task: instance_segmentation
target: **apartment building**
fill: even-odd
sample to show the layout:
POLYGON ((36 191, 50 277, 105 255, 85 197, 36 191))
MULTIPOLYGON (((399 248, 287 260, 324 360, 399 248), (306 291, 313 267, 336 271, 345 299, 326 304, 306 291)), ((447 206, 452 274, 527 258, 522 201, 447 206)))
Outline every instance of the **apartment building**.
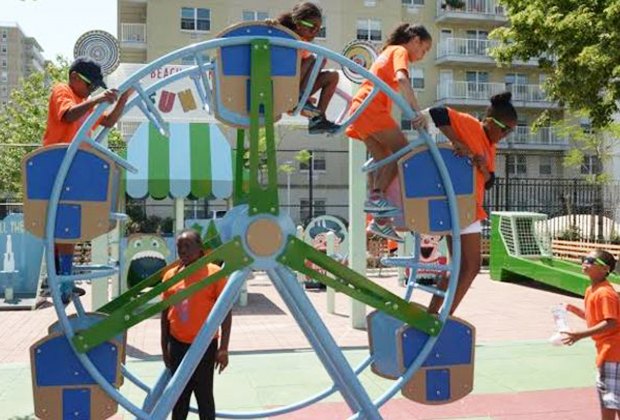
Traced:
MULTIPOLYGON (((501 146, 497 163, 497 176, 528 178, 551 178, 576 176, 594 169, 596 162, 590 162, 590 167, 572 172, 563 167, 562 162, 569 141, 556 134, 550 126, 534 132, 531 128, 532 123, 543 110, 548 110, 554 118, 564 118, 560 104, 548 100, 541 87, 545 77, 537 67, 536 61, 516 62, 510 67, 499 67, 488 53, 494 42, 487 38, 492 29, 507 24, 506 11, 494 0, 465 0, 463 9, 452 9, 440 0, 316 0, 324 12, 325 20, 315 43, 340 52, 346 44, 355 39, 369 40, 379 48, 392 29, 400 22, 422 23, 428 28, 434 39, 433 48, 426 58, 411 69, 412 82, 422 106, 446 105, 476 115, 482 116, 492 94, 507 90, 513 91, 513 100, 519 114, 518 128, 501 146)), ((193 0, 118 0, 118 26, 122 62, 148 62, 180 47, 212 38, 231 24, 241 21, 274 17, 293 6, 297 0, 215 0, 208 2, 193 0)), ((347 171, 347 140, 307 136, 303 129, 284 130, 278 148, 290 150, 306 148, 314 150, 313 180, 315 187, 313 198, 315 214, 327 209, 328 213, 346 215, 333 206, 346 205, 347 171)), ((291 196, 291 202, 307 206, 309 199, 307 189, 308 167, 295 162, 298 172, 280 178, 281 185, 287 185, 287 192, 280 196, 291 196)), ((284 161, 294 161, 291 153, 283 153, 284 161)), ((402 121, 403 129, 410 130, 409 122, 402 121)), ((306 215, 302 206, 301 220, 306 215)))
POLYGON ((43 71, 45 63, 42 53, 43 49, 34 38, 26 36, 18 24, 14 22, 0 22, 0 108, 8 102, 11 90, 18 86, 20 80, 34 72, 43 71))

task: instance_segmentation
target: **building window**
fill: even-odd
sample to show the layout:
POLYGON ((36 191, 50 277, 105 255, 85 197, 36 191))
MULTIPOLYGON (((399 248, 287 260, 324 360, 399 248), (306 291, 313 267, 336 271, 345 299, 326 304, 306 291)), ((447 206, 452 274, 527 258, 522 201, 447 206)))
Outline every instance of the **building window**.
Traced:
POLYGON ((6 59, 2 59, 0 63, 0 66, 3 68, 7 68, 7 61, 6 59))
POLYGON ((548 176, 552 175, 552 169, 553 165, 552 158, 548 156, 542 156, 540 157, 539 168, 539 174, 542 176, 548 176))
POLYGON ((582 161, 580 173, 584 175, 597 175, 602 173, 602 162, 598 156, 584 156, 583 163, 582 161))
POLYGON ((8 33, 7 29, 3 29, 0 34, 0 41, 3 43, 7 43, 8 33))
POLYGON ((248 10, 244 10, 242 13, 242 20, 245 21, 263 21, 266 19, 268 19, 269 15, 267 12, 259 11, 248 10))
MULTIPOLYGON (((312 162, 313 166, 312 167, 313 171, 326 171, 326 152, 318 150, 312 152, 312 162)), ((300 171, 309 171, 310 167, 310 160, 306 162, 300 162, 300 171)))
POLYGON ((183 7, 181 10, 181 30, 198 31, 204 31, 202 32, 210 31, 211 16, 210 15, 210 9, 202 8, 189 8, 183 7))
POLYGON ((526 157, 521 155, 519 156, 512 155, 508 155, 506 158, 507 173, 510 175, 525 176, 527 173, 527 166, 526 157))
POLYGON ((8 49, 7 45, 1 45, 0 48, 0 54, 5 55, 7 54, 8 49))
POLYGON ((417 68, 413 67, 415 68, 410 68, 410 72, 411 82, 413 89, 420 90, 424 89, 425 87, 424 74, 424 70, 420 68, 417 68))
MULTIPOLYGON (((319 216, 326 215, 326 199, 313 199, 313 217, 317 217, 319 216)), ((307 199, 300 199, 300 221, 306 221, 310 216, 310 210, 309 205, 310 201, 307 199)))
POLYGON ((424 4, 424 0, 402 0, 402 4, 406 6, 423 6, 424 4))
POLYGON ((376 0, 364 0, 364 6, 369 7, 375 7, 376 5, 376 0))
POLYGON ((6 85, 2 85, 1 87, 0 85, 0 96, 3 97, 7 97, 8 95, 8 89, 6 85))
POLYGON ((382 37, 381 28, 381 23, 379 20, 369 19, 357 19, 357 40, 377 41, 381 41, 382 37))
POLYGON ((8 75, 7 71, 1 71, 0 74, 0 82, 8 82, 8 75))

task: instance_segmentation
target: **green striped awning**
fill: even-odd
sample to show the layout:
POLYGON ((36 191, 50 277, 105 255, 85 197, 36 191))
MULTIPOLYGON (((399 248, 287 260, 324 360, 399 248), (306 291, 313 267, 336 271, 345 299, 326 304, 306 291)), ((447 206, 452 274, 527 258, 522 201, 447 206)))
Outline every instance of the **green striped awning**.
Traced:
POLYGON ((229 198, 233 193, 233 152, 227 140, 217 125, 204 123, 169 123, 170 138, 165 138, 152 124, 145 122, 140 125, 129 142, 127 150, 127 160, 138 169, 137 173, 126 172, 126 191, 129 196, 135 198, 144 198, 148 196, 156 199, 173 198, 229 198))

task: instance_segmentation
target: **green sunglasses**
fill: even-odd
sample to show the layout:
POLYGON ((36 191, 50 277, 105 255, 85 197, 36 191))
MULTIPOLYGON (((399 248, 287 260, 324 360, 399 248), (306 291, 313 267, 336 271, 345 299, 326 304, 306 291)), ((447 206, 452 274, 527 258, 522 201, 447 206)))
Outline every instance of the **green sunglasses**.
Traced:
POLYGON ((92 81, 85 76, 80 73, 76 72, 76 73, 80 79, 84 81, 86 83, 89 90, 94 90, 98 87, 92 83, 92 81))
POLYGON ((596 257, 589 256, 585 256, 587 257, 582 257, 582 263, 586 264, 603 266, 605 267, 609 266, 601 259, 596 257))
POLYGON ((301 24, 301 25, 313 30, 317 30, 321 27, 320 26, 308 21, 301 19, 297 21, 299 22, 297 23, 301 24))
POLYGON ((493 117, 489 117, 501 130, 504 133, 508 133, 512 131, 514 129, 493 117))

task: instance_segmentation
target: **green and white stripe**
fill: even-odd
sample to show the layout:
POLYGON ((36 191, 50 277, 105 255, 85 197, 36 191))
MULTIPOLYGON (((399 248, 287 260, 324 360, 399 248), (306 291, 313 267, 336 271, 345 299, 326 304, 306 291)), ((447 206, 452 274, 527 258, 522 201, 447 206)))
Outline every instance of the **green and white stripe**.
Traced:
POLYGON ((138 169, 137 173, 126 172, 126 191, 129 196, 135 198, 144 198, 148 196, 156 199, 173 198, 227 198, 232 195, 233 177, 233 167, 231 147, 220 129, 215 124, 199 123, 169 123, 170 138, 163 137, 152 124, 146 122, 141 124, 132 137, 128 145, 127 160, 138 169))

